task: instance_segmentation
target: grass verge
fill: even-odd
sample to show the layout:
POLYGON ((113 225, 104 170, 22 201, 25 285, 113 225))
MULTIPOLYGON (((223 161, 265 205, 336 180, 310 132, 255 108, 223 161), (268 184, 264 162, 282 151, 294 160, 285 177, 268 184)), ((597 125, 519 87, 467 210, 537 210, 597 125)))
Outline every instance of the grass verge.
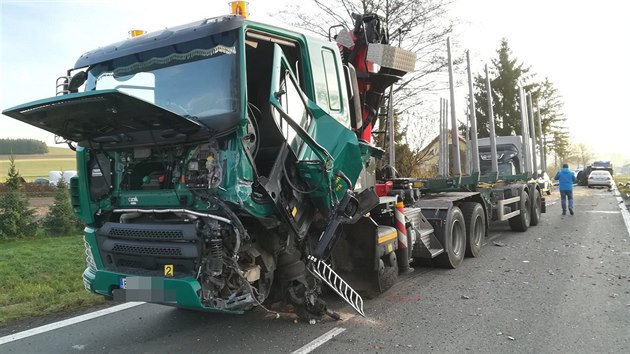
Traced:
POLYGON ((625 200, 626 204, 630 204, 630 188, 626 187, 626 184, 630 182, 630 176, 615 176, 614 179, 618 189, 623 199, 625 200))
POLYGON ((86 267, 83 240, 81 236, 67 236, 51 238, 41 237, 28 239, 8 240, 0 241, 0 282, 2 290, 0 294, 0 324, 31 317, 47 315, 70 310, 75 310, 88 307, 105 302, 102 297, 87 292, 84 288, 81 275, 86 267))

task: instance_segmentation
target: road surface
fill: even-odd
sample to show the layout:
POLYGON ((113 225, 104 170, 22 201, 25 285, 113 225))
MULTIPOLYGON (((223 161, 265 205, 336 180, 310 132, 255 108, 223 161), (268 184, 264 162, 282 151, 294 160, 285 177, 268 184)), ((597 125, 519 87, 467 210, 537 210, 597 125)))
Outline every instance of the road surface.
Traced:
MULTIPOLYGON (((429 351, 446 352, 630 352, 630 237, 617 200, 611 192, 577 187, 575 194, 575 216, 561 216, 557 191, 547 198, 548 209, 540 224, 525 233, 511 232, 506 224, 493 225, 480 258, 468 259, 456 271, 417 266, 414 273, 401 278, 395 286, 380 297, 365 303, 365 318, 355 314, 351 308, 332 296, 330 302, 343 318, 340 322, 327 319, 314 325, 295 323, 292 314, 284 314, 277 320, 259 309, 240 316, 218 316, 150 304, 145 304, 0 345, 1 353, 70 353, 74 352, 105 353, 196 353, 221 352, 290 353, 300 349, 302 353, 355 352, 393 353, 429 351)), ((0 343, 9 341, 11 334, 5 327, 0 343)))

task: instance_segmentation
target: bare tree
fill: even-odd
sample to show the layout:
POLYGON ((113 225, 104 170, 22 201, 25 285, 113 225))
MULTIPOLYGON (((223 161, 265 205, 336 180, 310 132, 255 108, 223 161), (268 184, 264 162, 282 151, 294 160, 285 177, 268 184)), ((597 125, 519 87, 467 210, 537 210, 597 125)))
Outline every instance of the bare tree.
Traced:
POLYGON ((447 8, 454 0, 312 0, 318 11, 301 11, 298 4, 279 14, 280 18, 291 25, 309 30, 314 33, 327 37, 332 26, 341 24, 349 29, 353 28, 352 13, 376 13, 384 20, 386 33, 391 44, 416 53, 417 58, 414 72, 408 74, 395 85, 393 105, 402 122, 413 129, 408 132, 409 143, 418 148, 432 139, 437 132, 434 91, 445 88, 446 84, 443 75, 435 75, 446 70, 446 62, 445 39, 453 32, 453 21, 447 18, 447 8))
POLYGON ((586 144, 581 143, 574 145, 574 152, 577 159, 578 164, 581 166, 587 166, 588 162, 593 158, 593 154, 590 149, 586 144))

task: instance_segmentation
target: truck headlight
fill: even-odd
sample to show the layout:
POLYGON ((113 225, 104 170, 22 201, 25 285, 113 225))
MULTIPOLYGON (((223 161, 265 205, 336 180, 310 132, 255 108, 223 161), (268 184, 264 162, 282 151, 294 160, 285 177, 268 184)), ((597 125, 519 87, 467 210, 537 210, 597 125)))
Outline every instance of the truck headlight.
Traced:
POLYGON ((86 241, 84 239, 85 252, 86 258, 86 262, 89 268, 95 272, 96 272, 97 268, 94 260, 93 255, 90 244, 86 241))

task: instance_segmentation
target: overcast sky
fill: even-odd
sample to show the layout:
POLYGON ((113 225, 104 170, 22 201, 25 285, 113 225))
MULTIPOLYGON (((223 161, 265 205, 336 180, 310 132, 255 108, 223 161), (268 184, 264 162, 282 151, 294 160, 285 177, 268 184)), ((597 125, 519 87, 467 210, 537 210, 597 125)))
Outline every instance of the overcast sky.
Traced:
MULTIPOLYGON (((461 19, 455 33, 461 46, 470 49, 473 72, 481 72, 484 64, 495 58, 501 38, 507 38, 516 58, 530 66, 541 81, 546 76, 555 84, 563 98, 570 131, 575 142, 587 143, 595 152, 614 151, 630 156, 630 110, 627 106, 630 96, 630 1, 620 0, 581 1, 561 0, 458 0, 451 9, 451 16, 461 19)), ((55 79, 72 66, 80 55, 89 50, 125 39, 129 30, 137 28, 152 31, 227 13, 227 1, 167 1, 129 0, 121 1, 1 0, 1 34, 0 109, 55 95, 55 79)), ((0 137, 41 139, 52 145, 52 135, 1 115, 0 120, 0 137)), ((285 1, 250 0, 251 19, 264 22, 270 21, 268 14, 277 11, 285 1)), ((459 87, 457 92, 462 96, 467 88, 459 87)))

